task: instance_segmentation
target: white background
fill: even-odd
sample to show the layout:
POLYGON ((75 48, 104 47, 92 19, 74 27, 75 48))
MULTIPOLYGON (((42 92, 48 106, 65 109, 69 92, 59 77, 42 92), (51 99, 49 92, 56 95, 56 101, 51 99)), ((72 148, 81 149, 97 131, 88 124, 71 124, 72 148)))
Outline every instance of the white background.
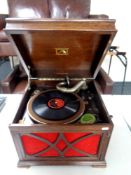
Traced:
MULTIPOLYGON (((113 42, 113 45, 119 46, 119 50, 127 53, 128 63, 128 67, 127 72, 126 81, 131 81, 131 8, 130 1, 128 0, 92 0, 91 7, 91 14, 107 14, 110 18, 115 19, 116 19, 116 27, 118 31, 116 36, 113 42)), ((113 62, 111 72, 111 78, 112 76, 113 80, 120 81, 123 79, 123 74, 124 70, 123 67, 118 60, 114 59, 113 62)), ((107 59, 104 60, 107 61, 107 59)))

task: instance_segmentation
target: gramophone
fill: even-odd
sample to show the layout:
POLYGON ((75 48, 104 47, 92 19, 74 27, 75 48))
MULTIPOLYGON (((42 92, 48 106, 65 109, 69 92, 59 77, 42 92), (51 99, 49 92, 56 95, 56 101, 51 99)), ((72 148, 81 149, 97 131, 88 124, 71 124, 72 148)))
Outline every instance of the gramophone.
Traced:
POLYGON ((47 165, 81 165, 102 166, 106 166, 105 156, 110 139, 113 127, 111 117, 108 113, 100 95, 99 89, 95 81, 96 76, 99 70, 103 60, 116 33, 115 24, 115 20, 107 19, 85 19, 79 20, 71 19, 67 20, 45 19, 38 20, 26 19, 7 19, 6 33, 7 33, 15 48, 28 76, 28 86, 13 121, 9 126, 19 158, 18 166, 47 165))

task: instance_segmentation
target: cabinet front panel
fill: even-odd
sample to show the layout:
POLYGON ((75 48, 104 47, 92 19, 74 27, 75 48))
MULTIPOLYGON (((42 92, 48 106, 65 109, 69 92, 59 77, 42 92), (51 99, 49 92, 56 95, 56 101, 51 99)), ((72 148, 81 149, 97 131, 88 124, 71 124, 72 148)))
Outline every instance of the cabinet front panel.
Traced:
POLYGON ((88 157, 97 158, 99 150, 100 141, 101 139, 101 135, 92 133, 82 132, 84 133, 37 133, 25 134, 21 136, 22 145, 24 149, 25 154, 29 156, 38 157, 88 157))

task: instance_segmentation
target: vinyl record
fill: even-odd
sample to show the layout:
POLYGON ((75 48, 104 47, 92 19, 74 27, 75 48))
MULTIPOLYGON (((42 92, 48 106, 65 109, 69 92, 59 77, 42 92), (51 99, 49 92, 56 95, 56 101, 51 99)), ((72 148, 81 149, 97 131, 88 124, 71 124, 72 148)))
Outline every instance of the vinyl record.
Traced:
POLYGON ((83 114, 85 107, 85 106, 81 98, 76 94, 70 93, 72 94, 66 93, 64 93, 57 90, 50 90, 48 91, 44 91, 37 95, 34 95, 29 101, 27 105, 27 110, 29 115, 35 122, 40 123, 68 123, 72 122, 76 120, 83 114))

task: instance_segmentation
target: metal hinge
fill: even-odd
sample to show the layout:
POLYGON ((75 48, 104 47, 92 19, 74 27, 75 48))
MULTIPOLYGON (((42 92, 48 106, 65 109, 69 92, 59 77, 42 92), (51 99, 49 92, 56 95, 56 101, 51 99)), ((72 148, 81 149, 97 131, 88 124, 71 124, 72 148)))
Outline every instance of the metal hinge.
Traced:
MULTIPOLYGON (((64 81, 65 79, 66 78, 61 78, 47 77, 42 78, 34 77, 30 77, 30 80, 34 80, 43 81, 64 81)), ((85 80, 86 81, 90 81, 94 79, 92 78, 88 79, 90 78, 79 78, 75 77, 77 78, 68 78, 72 81, 81 81, 85 80)))
POLYGON ((28 87, 27 85, 28 89, 29 91, 31 88, 31 77, 30 70, 30 66, 28 66, 28 87))

